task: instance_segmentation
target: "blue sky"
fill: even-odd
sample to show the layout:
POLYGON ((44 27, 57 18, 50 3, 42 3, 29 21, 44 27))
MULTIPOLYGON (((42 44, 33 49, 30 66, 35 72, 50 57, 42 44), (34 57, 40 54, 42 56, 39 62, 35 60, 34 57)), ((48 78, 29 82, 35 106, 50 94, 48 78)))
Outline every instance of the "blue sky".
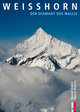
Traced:
MULTIPOLYGON (((0 10, 0 44, 2 45, 4 42, 6 46, 7 45, 6 43, 10 44, 11 45, 15 45, 19 42, 25 39, 29 36, 33 34, 39 27, 42 27, 45 31, 53 36, 54 36, 59 39, 69 43, 78 48, 80 48, 80 15, 76 16, 29 16, 27 11, 26 10, 24 11, 18 10, 20 11, 12 11, 14 10, 8 11, 4 11, 0 10)), ((16 0, 16 1, 17 2, 21 3, 22 0, 20 2, 20 0, 16 0)), ((2 0, 8 2, 11 0, 2 0)), ((28 0, 28 2, 34 1, 32 0, 28 0)), ((12 2, 16 2, 15 1, 15 0, 10 1, 12 2)), ((48 3, 51 0, 47 0, 48 3)), ((42 0, 37 0, 40 1, 42 0)), ((26 0, 23 0, 24 1, 26 0)))

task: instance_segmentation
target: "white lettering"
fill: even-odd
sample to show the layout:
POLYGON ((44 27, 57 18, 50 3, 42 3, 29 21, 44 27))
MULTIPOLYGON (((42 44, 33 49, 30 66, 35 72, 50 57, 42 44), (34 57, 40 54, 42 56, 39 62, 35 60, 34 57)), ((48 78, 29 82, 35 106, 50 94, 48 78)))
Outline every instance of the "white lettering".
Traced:
POLYGON ((57 10, 59 10, 59 4, 57 3, 54 4, 54 9, 57 10))
POLYGON ((32 4, 33 3, 29 3, 28 6, 29 6, 28 10, 32 10, 33 9, 32 4))
POLYGON ((3 9, 6 10, 10 10, 11 3, 3 3, 3 9))

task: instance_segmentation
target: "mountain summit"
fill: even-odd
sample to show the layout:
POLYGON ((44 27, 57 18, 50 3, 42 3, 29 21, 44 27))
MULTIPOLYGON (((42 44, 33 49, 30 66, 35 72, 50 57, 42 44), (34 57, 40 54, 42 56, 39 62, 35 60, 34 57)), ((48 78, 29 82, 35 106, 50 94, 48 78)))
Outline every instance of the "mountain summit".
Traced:
POLYGON ((35 35, 40 35, 37 37, 41 38, 43 37, 44 38, 46 37, 44 35, 48 34, 40 27, 41 28, 38 28, 34 34, 35 35), (41 37, 40 36, 41 34, 41 37))
POLYGON ((42 27, 38 28, 36 32, 39 33, 46 32, 41 28, 42 27))
POLYGON ((41 28, 39 28, 32 36, 23 41, 23 42, 18 44, 12 51, 13 54, 11 58, 10 58, 5 61, 13 65, 18 65, 22 66, 21 65, 33 67, 31 66, 38 66, 43 67, 52 71, 59 70, 57 69, 65 68, 70 69, 76 71, 80 71, 80 55, 79 50, 74 47, 71 45, 59 40, 52 36, 48 34, 41 28))

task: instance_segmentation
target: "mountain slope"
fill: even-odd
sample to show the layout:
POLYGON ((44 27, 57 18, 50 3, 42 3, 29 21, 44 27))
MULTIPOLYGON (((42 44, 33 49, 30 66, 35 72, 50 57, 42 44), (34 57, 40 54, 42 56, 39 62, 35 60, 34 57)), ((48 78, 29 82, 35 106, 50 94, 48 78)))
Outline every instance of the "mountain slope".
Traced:
POLYGON ((70 45, 66 43, 59 40, 58 40, 50 35, 48 34, 40 28, 34 33, 34 34, 23 42, 17 45, 15 49, 14 50, 15 54, 17 51, 17 53, 21 53, 21 54, 23 53, 24 54, 28 53, 30 57, 30 53, 31 55, 35 55, 39 53, 40 52, 44 51, 45 50, 48 54, 52 54, 51 53, 60 57, 65 56, 68 54, 71 55, 75 56, 78 52, 78 50, 70 45))
MULTIPOLYGON (((65 68, 63 67, 74 70, 75 71, 80 71, 80 55, 79 50, 69 44, 66 43, 55 38, 48 34, 44 31, 43 30, 42 28, 39 28, 33 35, 21 43, 20 43, 11 51, 9 51, 16 55, 13 55, 10 59, 12 60, 14 56, 15 60, 17 58, 18 63, 14 65, 20 65, 20 63, 23 63, 22 66, 23 64, 29 66, 41 66, 53 71, 55 71, 57 69, 55 63, 50 60, 56 60, 56 61, 58 64, 60 68, 65 68), (39 55, 39 58, 37 57, 36 56, 42 52, 45 52, 45 54, 41 54, 41 55, 43 58, 44 56, 43 61, 39 55), (34 57, 36 57, 36 58, 30 62, 31 61, 27 61, 27 62, 23 60, 28 60, 30 57, 30 60, 33 56, 34 57), (26 63, 24 64, 24 61, 26 63), (50 65, 49 66, 49 67, 46 66, 50 65), (46 60, 45 58, 46 56, 46 60), (50 57, 52 58, 49 58, 50 57)), ((11 63, 10 62, 9 58, 8 60, 5 61, 7 62, 11 63)))
POLYGON ((34 67, 37 66, 44 67, 49 70, 54 71, 59 70, 57 69, 61 69, 61 68, 60 64, 50 55, 49 57, 45 52, 45 51, 42 52, 33 57, 28 57, 30 58, 25 57, 22 55, 17 55, 6 60, 5 62, 7 62, 12 65, 26 66, 34 67))

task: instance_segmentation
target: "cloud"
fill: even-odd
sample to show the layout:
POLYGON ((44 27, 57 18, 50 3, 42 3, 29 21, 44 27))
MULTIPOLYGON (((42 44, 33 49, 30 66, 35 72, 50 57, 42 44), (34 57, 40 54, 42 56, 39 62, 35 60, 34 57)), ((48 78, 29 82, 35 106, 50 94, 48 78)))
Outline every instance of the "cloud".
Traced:
POLYGON ((7 56, 7 50, 5 48, 1 47, 0 48, 0 62, 4 60, 7 56))
POLYGON ((17 43, 15 42, 12 43, 12 41, 8 41, 6 40, 4 41, 0 40, 0 62, 6 59, 7 58, 8 58, 13 55, 11 53, 13 52, 10 52, 12 48, 13 49, 17 43))
MULTIPOLYGON (((41 104, 49 104, 49 106, 53 106, 56 107, 55 112, 64 112, 64 109, 70 109, 70 82, 74 80, 74 79, 78 81, 79 82, 80 77, 80 73, 75 73, 65 69, 64 71, 64 69, 54 73, 47 70, 39 67, 33 68, 23 67, 13 66, 6 64, 1 64, 0 67, 0 100, 2 104, 3 105, 5 106, 6 104, 9 109, 8 108, 8 112, 13 112, 14 106, 16 103, 21 102, 22 104, 30 101, 35 102, 37 102, 41 104), (65 108, 62 108, 63 107, 65 108)), ((65 112, 70 112, 70 110, 66 110, 65 112)))
MULTIPOLYGON (((79 98, 80 100, 80 82, 79 84, 80 80, 79 82, 80 78, 80 73, 79 72, 75 72, 65 69, 61 69, 63 70, 58 70, 60 71, 56 72, 56 77, 60 78, 68 84, 71 85, 71 82, 76 81, 77 82, 76 89, 77 87, 76 93, 77 91, 77 99, 75 100, 77 104, 77 112, 79 112, 80 108, 79 103, 80 103, 79 98)), ((65 112, 71 112, 71 104, 72 100, 71 99, 71 89, 69 90, 64 92, 56 99, 57 105, 56 104, 57 109, 56 107, 56 112, 61 112, 59 111, 64 112, 65 109, 65 112)))

